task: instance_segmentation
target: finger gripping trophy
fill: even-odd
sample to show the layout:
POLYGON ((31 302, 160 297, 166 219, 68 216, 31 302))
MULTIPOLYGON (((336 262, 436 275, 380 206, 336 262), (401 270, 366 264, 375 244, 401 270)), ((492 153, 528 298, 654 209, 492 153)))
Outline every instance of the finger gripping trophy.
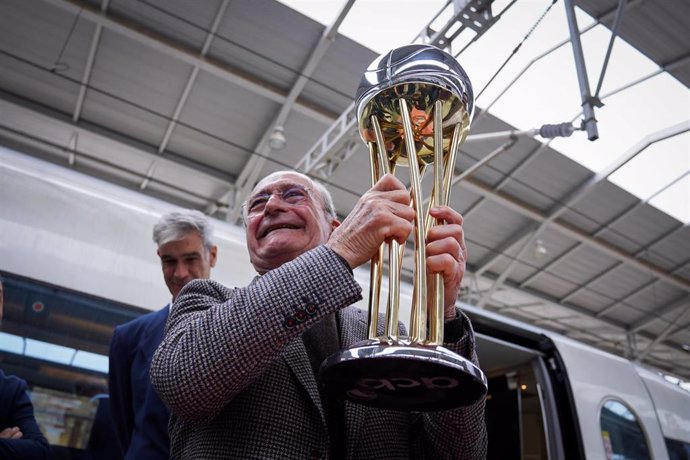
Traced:
POLYGON ((440 274, 426 277, 425 236, 431 226, 441 223, 430 217, 428 209, 435 205, 448 205, 456 154, 467 134, 474 107, 472 87, 466 74, 455 59, 444 51, 429 45, 409 45, 391 51, 375 59, 364 74, 357 92, 356 107, 360 135, 369 148, 372 184, 385 173, 394 173, 396 166, 409 166, 411 203, 416 212, 414 227, 414 277, 409 336, 399 335, 398 320, 401 265, 404 247, 395 241, 382 245, 371 262, 368 339, 329 357, 320 368, 320 381, 326 388, 347 399, 380 408, 416 411, 442 410, 473 403, 486 394, 487 386, 485 374, 470 361, 443 346, 444 308, 443 281, 440 274), (384 258, 388 255, 388 299, 384 325, 378 325, 384 258), (428 208, 424 213, 421 185, 423 175, 428 166, 433 166, 433 187, 428 208))

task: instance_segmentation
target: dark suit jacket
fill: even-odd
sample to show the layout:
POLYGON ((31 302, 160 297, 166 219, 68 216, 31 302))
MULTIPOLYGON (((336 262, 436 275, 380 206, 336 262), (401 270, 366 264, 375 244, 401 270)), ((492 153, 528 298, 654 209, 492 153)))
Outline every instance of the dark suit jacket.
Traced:
POLYGON ((110 397, 106 394, 100 394, 93 397, 92 401, 97 404, 97 408, 87 448, 92 460, 121 460, 123 455, 119 441, 114 429, 114 422, 110 405, 110 397))
POLYGON ((18 426, 23 434, 22 439, 0 439, 0 459, 8 459, 35 460, 48 459, 50 450, 48 442, 41 432, 34 417, 33 406, 27 393, 27 385, 25 381, 14 376, 7 376, 0 369, 0 431, 10 427, 18 426))
MULTIPOLYGON (((326 458, 333 455, 328 430, 317 384, 301 335, 306 328, 327 316, 338 312, 341 345, 347 346, 367 337, 366 314, 357 308, 343 308, 361 299, 361 291, 350 271, 334 252, 321 246, 264 275, 246 288, 231 290, 214 281, 200 280, 190 282, 181 292, 172 308, 165 339, 154 356, 151 369, 153 383, 171 408, 171 459, 293 459, 326 458)), ((474 459, 485 458, 486 437, 483 400, 473 405, 455 410, 430 413, 413 413, 382 410, 345 402, 345 452, 340 454, 349 459, 474 459)), ((473 333, 468 320, 463 315, 464 335, 456 342, 445 346, 476 362, 473 333)))
POLYGON ((167 430, 169 411, 150 384, 149 369, 153 354, 163 338, 165 326, 170 308, 167 306, 161 310, 149 313, 114 329, 109 356, 109 376, 110 406, 124 458, 134 460, 145 459, 150 460, 169 458, 169 438, 167 430))

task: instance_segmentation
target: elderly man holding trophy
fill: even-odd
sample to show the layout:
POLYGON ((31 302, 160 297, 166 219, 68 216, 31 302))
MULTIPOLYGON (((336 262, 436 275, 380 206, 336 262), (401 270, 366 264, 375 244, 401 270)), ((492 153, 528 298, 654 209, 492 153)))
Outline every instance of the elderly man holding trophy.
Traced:
POLYGON ((337 219, 327 189, 298 172, 277 172, 259 181, 243 208, 251 263, 260 275, 248 287, 231 289, 211 280, 195 280, 183 288, 171 309, 165 337, 150 366, 153 384, 172 412, 170 424, 171 458, 238 459, 318 458, 341 459, 484 459, 487 445, 484 417, 485 376, 478 366, 472 325, 455 304, 467 257, 460 214, 447 206, 456 153, 467 132, 473 109, 473 92, 464 71, 450 55, 429 45, 411 45, 391 51, 374 61, 363 77, 357 100, 360 132, 371 153, 372 186, 341 224, 337 219), (398 320, 402 252, 410 235, 414 240, 414 291, 409 333, 398 320), (352 269, 370 261, 371 267, 369 314, 351 305, 361 299, 361 289, 354 280, 352 269), (426 210, 421 185, 424 169, 433 169, 433 191, 426 210), (390 283, 385 315, 380 311, 381 281, 385 259, 390 283), (394 175, 396 164, 410 167, 410 190, 394 175))

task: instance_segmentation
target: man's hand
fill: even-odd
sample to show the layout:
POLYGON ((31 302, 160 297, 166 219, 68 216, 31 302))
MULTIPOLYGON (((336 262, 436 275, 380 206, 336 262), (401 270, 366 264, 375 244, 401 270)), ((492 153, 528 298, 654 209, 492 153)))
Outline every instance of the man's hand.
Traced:
MULTIPOLYGON (((370 260, 383 242, 397 241, 404 244, 413 228, 414 210, 409 206, 410 202, 409 192, 395 176, 389 174, 382 177, 371 190, 362 196, 344 222, 333 231, 326 245, 345 259, 352 269, 370 260)), ((428 234, 426 244, 427 274, 440 273, 444 281, 445 293, 444 316, 447 321, 456 318, 455 303, 465 271, 467 255, 462 225, 463 219, 461 215, 450 207, 436 207, 431 210, 431 217, 443 220, 445 224, 432 227, 428 234)))
POLYGON ((443 276, 445 294, 444 313, 445 320, 450 320, 456 317, 455 303, 466 268, 467 252, 462 225, 463 219, 461 215, 450 207, 433 207, 430 213, 432 217, 444 220, 445 224, 432 227, 428 234, 426 242, 426 254, 427 274, 439 273, 443 276))
POLYGON ((409 206, 410 200, 409 193, 402 182, 392 175, 386 174, 369 191, 362 196, 344 222, 332 232, 326 245, 336 252, 347 261, 352 269, 370 260, 384 241, 388 242, 395 240, 403 245, 413 228, 414 210, 409 206))
POLYGON ((23 435, 21 431, 20 432, 20 428, 15 426, 16 427, 10 427, 6 428, 1 431, 0 432, 0 439, 21 439, 23 435))

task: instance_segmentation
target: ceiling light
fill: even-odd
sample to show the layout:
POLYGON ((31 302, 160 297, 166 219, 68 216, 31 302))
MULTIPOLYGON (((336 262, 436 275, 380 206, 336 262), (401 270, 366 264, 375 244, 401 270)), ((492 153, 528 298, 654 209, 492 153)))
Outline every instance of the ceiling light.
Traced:
POLYGON ((284 130, 282 126, 276 126, 270 136, 268 141, 271 149, 275 150, 279 150, 283 149, 286 145, 286 139, 284 134, 284 130))
POLYGON ((543 243, 544 242, 540 239, 535 242, 533 252, 534 258, 538 260, 543 260, 548 255, 548 251, 543 243))

